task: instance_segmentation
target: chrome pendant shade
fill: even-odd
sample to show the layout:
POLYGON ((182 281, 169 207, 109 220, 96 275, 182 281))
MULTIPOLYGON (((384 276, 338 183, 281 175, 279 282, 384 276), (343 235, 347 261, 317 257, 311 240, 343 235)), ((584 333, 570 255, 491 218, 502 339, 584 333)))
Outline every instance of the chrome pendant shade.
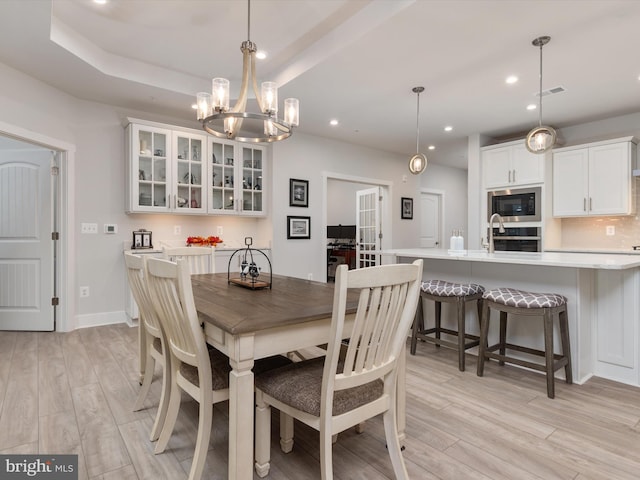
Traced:
POLYGON ((537 154, 541 154, 551 149, 555 145, 557 137, 556 131, 551 127, 542 125, 542 49, 550 40, 550 36, 542 36, 533 40, 532 45, 540 48, 540 64, 539 87, 539 125, 531 130, 526 137, 526 148, 532 153, 537 154))
POLYGON ((203 92, 197 93, 197 118, 202 124, 204 130, 217 137, 252 143, 270 143, 288 138, 292 133, 294 127, 299 125, 299 100, 294 98, 284 99, 284 118, 278 118, 278 102, 277 85, 272 82, 262 82, 260 93, 257 86, 255 65, 257 46, 250 39, 250 0, 248 0, 248 39, 240 44, 243 57, 243 67, 242 80, 238 99, 233 108, 229 109, 229 80, 222 78, 214 78, 212 82, 212 93, 203 92), (250 83, 260 112, 246 112, 250 83))
POLYGON ((409 170, 412 174, 417 175, 422 173, 426 168, 428 163, 427 158, 424 154, 419 153, 419 95, 424 91, 424 87, 414 87, 412 91, 417 94, 417 105, 416 128, 416 151, 417 153, 413 155, 409 161, 409 170))

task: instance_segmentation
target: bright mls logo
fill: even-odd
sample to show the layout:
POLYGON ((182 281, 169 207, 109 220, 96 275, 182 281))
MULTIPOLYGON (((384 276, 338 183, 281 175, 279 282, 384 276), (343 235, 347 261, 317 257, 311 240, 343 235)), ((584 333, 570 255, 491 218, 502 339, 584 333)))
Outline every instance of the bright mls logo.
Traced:
POLYGON ((59 480, 78 480, 78 455, 0 455, 0 480, 21 480, 36 479, 59 480))

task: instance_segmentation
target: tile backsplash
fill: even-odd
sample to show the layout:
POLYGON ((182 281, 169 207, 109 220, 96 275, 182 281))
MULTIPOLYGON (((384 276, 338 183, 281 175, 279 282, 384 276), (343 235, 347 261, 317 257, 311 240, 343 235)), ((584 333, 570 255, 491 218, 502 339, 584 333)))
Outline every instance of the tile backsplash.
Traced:
POLYGON ((562 241, 561 248, 584 249, 617 249, 630 250, 633 245, 640 245, 640 180, 636 178, 635 200, 636 204, 636 215, 627 216, 568 218, 562 218, 561 223, 562 241), (606 226, 614 226, 615 234, 610 236, 606 235, 606 226))

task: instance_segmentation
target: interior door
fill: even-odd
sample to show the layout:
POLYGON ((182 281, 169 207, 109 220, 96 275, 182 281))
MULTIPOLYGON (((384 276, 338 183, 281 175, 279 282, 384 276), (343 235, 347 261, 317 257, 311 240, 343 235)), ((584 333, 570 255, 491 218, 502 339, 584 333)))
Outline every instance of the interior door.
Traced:
POLYGON ((52 201, 52 172, 53 154, 48 150, 30 146, 17 149, 12 148, 0 150, 0 330, 23 330, 52 331, 54 327, 54 308, 51 303, 54 292, 54 244, 52 240, 54 201, 52 201))
POLYGON ((439 248, 441 244, 441 230, 440 226, 441 222, 441 195, 438 194, 422 192, 420 198, 421 204, 420 212, 421 212, 420 235, 420 247, 433 248, 439 248))
POLYGON ((380 265, 379 254, 375 253, 380 250, 381 240, 381 218, 380 214, 382 198, 380 187, 376 187, 356 192, 356 268, 361 268, 380 265))

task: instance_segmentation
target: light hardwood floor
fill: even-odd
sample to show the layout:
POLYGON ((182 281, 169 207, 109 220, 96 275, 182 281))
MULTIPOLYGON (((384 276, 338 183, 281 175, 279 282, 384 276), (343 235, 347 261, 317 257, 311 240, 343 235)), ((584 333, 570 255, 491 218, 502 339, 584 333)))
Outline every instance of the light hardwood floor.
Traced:
MULTIPOLYGON (((640 389, 596 378, 581 386, 556 382, 556 400, 548 399, 543 375, 489 362, 482 379, 475 375, 475 357, 467 356, 467 372, 458 372, 456 352, 420 343, 416 357, 408 354, 407 391, 407 433, 405 458, 411 479, 515 479, 638 480, 640 469, 640 389)), ((165 453, 156 456, 148 438, 159 394, 160 380, 158 371, 145 409, 137 413, 131 410, 139 387, 137 371, 137 329, 120 324, 65 333, 0 332, 0 453, 79 454, 80 480, 184 479, 190 467, 197 429, 197 404, 185 399, 175 432, 165 453)), ((364 434, 344 432, 334 446, 335 478, 343 480, 359 479, 376 480, 394 478, 385 448, 382 422, 377 419, 367 422, 364 434)), ((292 454, 282 455, 277 444, 278 427, 273 427, 271 480, 319 479, 318 433, 296 423, 296 442, 292 454)), ((211 444, 203 479, 227 479, 227 402, 215 406, 211 444)))

